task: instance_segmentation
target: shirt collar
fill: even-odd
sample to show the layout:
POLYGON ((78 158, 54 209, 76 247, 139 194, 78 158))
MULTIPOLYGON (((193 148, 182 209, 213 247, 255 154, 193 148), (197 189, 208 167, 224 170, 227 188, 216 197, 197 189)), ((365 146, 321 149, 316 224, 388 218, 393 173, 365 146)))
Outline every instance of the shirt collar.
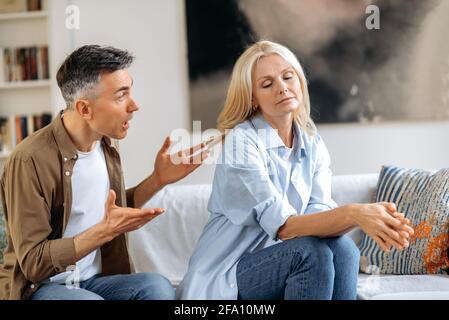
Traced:
MULTIPOLYGON (((77 159, 78 155, 77 154, 77 150, 66 129, 63 123, 62 119, 64 110, 61 110, 58 114, 55 119, 52 123, 52 131, 61 154, 63 158, 70 159, 77 159)), ((109 137, 103 135, 103 142, 110 146, 114 148, 109 137)))
MULTIPOLYGON (((284 143, 280 137, 278 133, 265 119, 261 113, 258 113, 250 119, 250 121, 256 130, 258 135, 261 139, 267 149, 283 147, 284 148, 286 147, 284 143)), ((295 136, 294 143, 294 148, 295 156, 299 159, 303 156, 307 155, 303 136, 302 131, 299 126, 295 121, 293 127, 295 136)))

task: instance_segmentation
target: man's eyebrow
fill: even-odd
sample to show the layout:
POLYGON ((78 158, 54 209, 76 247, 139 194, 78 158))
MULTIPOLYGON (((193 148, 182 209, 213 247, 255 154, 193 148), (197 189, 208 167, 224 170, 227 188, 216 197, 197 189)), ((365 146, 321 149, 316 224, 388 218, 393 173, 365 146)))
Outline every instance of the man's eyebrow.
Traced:
POLYGON ((130 86, 123 86, 119 88, 119 89, 114 92, 114 94, 115 94, 121 91, 125 91, 130 89, 133 85, 134 80, 132 78, 131 81, 132 79, 131 84, 130 86))
MULTIPOLYGON (((270 75, 266 75, 264 76, 263 76, 256 80, 257 82, 261 80, 266 78, 270 78, 272 76, 270 75)), ((293 69, 292 66, 288 66, 290 67, 287 67, 280 72, 283 73, 285 73, 283 72, 290 70, 288 69, 293 69)))

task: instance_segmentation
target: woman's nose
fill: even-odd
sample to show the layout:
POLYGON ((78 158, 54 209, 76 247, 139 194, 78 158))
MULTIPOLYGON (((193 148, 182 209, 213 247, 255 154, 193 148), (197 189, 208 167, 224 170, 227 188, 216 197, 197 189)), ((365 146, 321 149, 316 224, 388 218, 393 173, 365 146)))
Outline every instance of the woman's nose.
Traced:
POLYGON ((282 82, 280 85, 279 90, 279 94, 286 94, 288 91, 286 84, 282 82))

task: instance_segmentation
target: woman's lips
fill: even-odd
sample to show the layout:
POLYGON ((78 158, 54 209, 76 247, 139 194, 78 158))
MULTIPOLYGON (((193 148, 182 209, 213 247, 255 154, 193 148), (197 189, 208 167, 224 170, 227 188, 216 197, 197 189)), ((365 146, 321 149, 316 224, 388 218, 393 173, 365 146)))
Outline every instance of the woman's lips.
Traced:
POLYGON ((285 98, 278 102, 277 104, 281 104, 292 100, 292 99, 296 99, 293 97, 287 97, 289 98, 285 98))

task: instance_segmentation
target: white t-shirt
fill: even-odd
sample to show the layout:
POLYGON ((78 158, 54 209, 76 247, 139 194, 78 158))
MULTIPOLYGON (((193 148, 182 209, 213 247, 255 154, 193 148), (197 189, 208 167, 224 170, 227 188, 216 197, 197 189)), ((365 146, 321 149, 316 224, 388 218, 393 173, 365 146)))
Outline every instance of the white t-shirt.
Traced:
MULTIPOLYGON (((63 238, 73 237, 85 231, 101 221, 104 216, 105 204, 109 190, 109 177, 103 150, 101 143, 97 141, 90 152, 85 152, 77 151, 78 158, 73 169, 71 181, 72 185, 72 204, 71 213, 64 233, 63 238)), ((49 279, 49 282, 66 283, 67 277, 71 275, 71 281, 84 281, 101 272, 101 253, 99 247, 76 263, 76 270, 63 272, 54 276, 49 279)))

